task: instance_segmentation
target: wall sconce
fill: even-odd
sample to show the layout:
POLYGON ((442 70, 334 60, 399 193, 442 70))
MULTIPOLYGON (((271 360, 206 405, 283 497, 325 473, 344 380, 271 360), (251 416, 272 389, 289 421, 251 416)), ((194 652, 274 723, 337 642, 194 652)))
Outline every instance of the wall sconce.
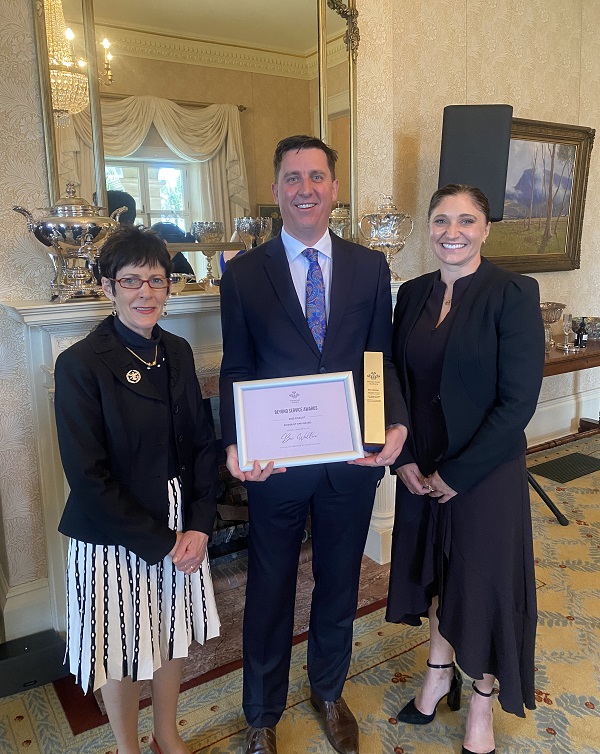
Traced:
POLYGON ((100 81, 107 86, 111 86, 113 79, 111 65, 112 55, 110 52, 110 41, 105 37, 101 44, 104 50, 104 65, 103 70, 100 74, 100 81))

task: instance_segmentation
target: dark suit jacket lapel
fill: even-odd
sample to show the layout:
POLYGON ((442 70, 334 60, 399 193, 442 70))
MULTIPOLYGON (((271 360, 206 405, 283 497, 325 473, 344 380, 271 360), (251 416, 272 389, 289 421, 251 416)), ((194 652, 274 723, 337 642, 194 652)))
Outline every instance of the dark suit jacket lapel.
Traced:
POLYGON ((348 292, 353 284, 356 260, 352 247, 334 234, 331 234, 332 242, 332 269, 330 299, 330 308, 326 336, 323 349, 324 353, 335 340, 344 316, 348 299, 348 292))
POLYGON ((292 279, 287 258, 280 235, 268 242, 265 249, 265 258, 264 263, 266 272, 269 277, 282 306, 302 336, 320 357, 320 353, 302 310, 292 279))
POLYGON ((99 357, 121 383, 137 394, 142 396, 160 400, 163 400, 146 375, 147 370, 145 366, 131 355, 118 339, 109 318, 101 323, 97 329, 88 336, 90 344, 99 357), (131 379, 136 377, 135 372, 139 374, 139 382, 132 382, 131 379))

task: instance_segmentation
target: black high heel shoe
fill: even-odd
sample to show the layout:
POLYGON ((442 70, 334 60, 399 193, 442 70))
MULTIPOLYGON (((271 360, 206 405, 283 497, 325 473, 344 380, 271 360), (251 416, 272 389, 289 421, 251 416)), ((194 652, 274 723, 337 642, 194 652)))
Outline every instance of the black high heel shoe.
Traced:
MULTIPOLYGON (((476 685, 474 680, 472 683, 472 687, 475 692, 481 696, 488 698, 492 696, 493 692, 486 693, 479 690, 476 685)), ((467 749, 463 745, 461 754, 476 754, 467 749)), ((495 754, 495 748, 486 754, 495 754)))
POLYGON ((433 712, 429 715, 425 714, 416 708, 414 698, 397 714, 396 719, 400 722, 416 725, 423 725, 431 723, 434 720, 439 702, 446 697, 448 706, 451 711, 459 711, 461 704, 461 696, 463 679, 461 674, 454 662, 442 665, 435 665, 427 661, 427 666, 431 668, 438 669, 454 668, 454 672, 449 691, 439 699, 433 712))

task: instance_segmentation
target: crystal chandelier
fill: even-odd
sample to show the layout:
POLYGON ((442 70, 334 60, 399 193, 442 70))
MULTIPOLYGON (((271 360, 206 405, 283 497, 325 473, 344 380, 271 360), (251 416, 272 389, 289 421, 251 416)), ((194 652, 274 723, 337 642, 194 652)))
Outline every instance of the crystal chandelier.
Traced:
POLYGON ((75 65, 69 37, 73 38, 72 31, 69 36, 67 32, 61 0, 44 0, 44 6, 49 62, 52 104, 56 126, 69 126, 71 115, 82 111, 87 105, 89 100, 87 74, 80 69, 85 68, 85 62, 81 60, 75 65))

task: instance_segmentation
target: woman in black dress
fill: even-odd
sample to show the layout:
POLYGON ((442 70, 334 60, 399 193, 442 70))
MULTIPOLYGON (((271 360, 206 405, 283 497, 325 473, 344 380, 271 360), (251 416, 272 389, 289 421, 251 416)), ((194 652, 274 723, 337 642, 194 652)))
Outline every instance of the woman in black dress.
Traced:
POLYGON ((70 668, 84 690, 100 688, 120 754, 140 754, 138 731, 139 680, 152 681, 154 731, 150 745, 154 754, 184 754, 190 751, 179 736, 176 716, 183 661, 193 640, 201 642, 219 634, 219 626, 206 550, 215 515, 216 458, 212 431, 205 413, 189 343, 157 326, 169 292, 170 258, 163 241, 153 233, 133 226, 116 230, 104 244, 99 259, 103 290, 115 309, 92 333, 60 354, 55 367, 55 405, 60 453, 71 491, 58 529, 70 538, 67 571, 67 644, 70 668))
POLYGON ((462 678, 453 660, 474 679, 462 754, 494 752, 491 694, 495 678, 499 681, 499 701, 504 710, 524 717, 523 706, 534 710, 534 650, 537 619, 530 510, 525 463, 525 428, 535 410, 543 373, 544 337, 536 280, 499 269, 480 255, 490 229, 488 199, 477 188, 452 184, 436 191, 431 200, 428 217, 431 249, 439 261, 439 270, 405 283, 400 288, 395 310, 393 353, 411 416, 409 438, 394 466, 398 475, 387 620, 417 625, 428 616, 431 636, 428 666, 421 691, 398 713, 398 721, 423 725, 433 720, 438 702, 445 697, 451 709, 459 709, 462 678))

